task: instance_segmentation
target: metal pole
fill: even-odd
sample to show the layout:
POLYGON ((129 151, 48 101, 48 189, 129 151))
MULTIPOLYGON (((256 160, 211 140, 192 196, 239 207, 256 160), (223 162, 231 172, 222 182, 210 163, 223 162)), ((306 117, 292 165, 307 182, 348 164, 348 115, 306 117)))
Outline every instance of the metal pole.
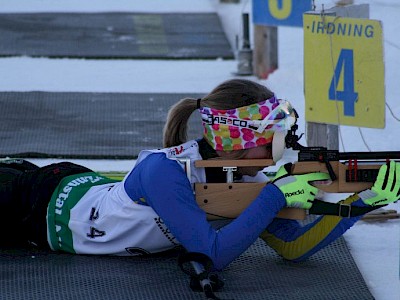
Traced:
POLYGON ((249 14, 247 13, 242 14, 243 37, 242 48, 239 50, 238 55, 238 70, 236 74, 237 75, 245 76, 254 74, 253 73, 253 51, 252 51, 250 46, 249 31, 249 14))

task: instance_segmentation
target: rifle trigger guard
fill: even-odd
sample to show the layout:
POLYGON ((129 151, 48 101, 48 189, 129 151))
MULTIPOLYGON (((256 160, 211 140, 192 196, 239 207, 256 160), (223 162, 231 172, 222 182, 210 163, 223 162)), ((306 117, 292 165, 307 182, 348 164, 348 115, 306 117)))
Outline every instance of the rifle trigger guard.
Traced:
POLYGON ((337 177, 329 161, 330 160, 325 160, 326 168, 327 166, 328 173, 332 181, 334 181, 338 178, 337 177))
POLYGON ((286 171, 289 175, 292 175, 292 168, 293 164, 291 163, 286 163, 284 166, 284 167, 286 171))

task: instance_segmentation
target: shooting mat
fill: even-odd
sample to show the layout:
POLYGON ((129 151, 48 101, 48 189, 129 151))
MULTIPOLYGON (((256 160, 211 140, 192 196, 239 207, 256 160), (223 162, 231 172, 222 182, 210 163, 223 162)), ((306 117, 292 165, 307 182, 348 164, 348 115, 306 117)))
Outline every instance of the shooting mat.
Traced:
POLYGON ((13 14, 0 14, 0 56, 64 57, 75 58, 171 59, 213 59, 220 58, 233 59, 234 55, 216 13, 176 13, 160 14, 126 13, 18 13, 13 14))
MULTIPOLYGON (((178 268, 176 250, 164 254, 151 257, 128 257, 82 256, 21 249, 9 250, 2 249, 0 253, 0 268, 1 272, 0 289, 2 298, 9 300, 32 299, 46 299, 73 300, 78 299, 95 300, 144 299, 148 300, 171 299, 178 300, 205 299, 204 293, 190 291, 188 277, 178 268)), ((364 300, 373 299, 349 251, 343 238, 339 239, 313 256, 308 261, 301 263, 293 263, 283 260, 261 241, 260 239, 219 275, 225 282, 225 286, 216 295, 222 299, 248 300, 283 299, 323 299, 364 300)))
MULTIPOLYGON (((26 157, 99 158, 113 158, 128 159, 136 157, 141 150, 162 148, 162 131, 169 108, 179 100, 186 97, 192 97, 197 98, 205 95, 199 94, 142 94, 120 93, 81 93, 25 92, 0 92, 0 109, 1 113, 0 124, 0 157, 26 157)), ((202 128, 199 113, 194 112, 189 121, 189 138, 197 138, 201 137, 202 128)))

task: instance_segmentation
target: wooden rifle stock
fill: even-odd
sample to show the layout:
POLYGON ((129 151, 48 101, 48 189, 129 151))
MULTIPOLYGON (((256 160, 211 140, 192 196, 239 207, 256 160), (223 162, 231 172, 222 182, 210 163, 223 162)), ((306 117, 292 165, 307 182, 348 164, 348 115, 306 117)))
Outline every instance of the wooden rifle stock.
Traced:
MULTIPOLYGON (((299 161, 292 165, 292 174, 305 174, 315 172, 322 172, 330 174, 332 181, 330 185, 322 184, 315 184, 320 190, 331 193, 355 193, 370 188, 373 184, 377 176, 379 168, 388 159, 400 160, 400 152, 387 152, 367 153, 359 152, 341 153, 320 148, 307 148, 307 150, 299 153, 299 161)), ((212 220, 226 218, 236 218, 258 195, 267 183, 238 183, 228 182, 226 183, 195 183, 195 189, 196 199, 198 204, 208 215, 208 219, 212 220)), ((273 160, 263 159, 243 159, 241 160, 204 160, 195 162, 195 167, 220 167, 224 168, 247 167, 267 167, 273 164, 273 160)), ((306 210, 295 208, 283 208, 277 216, 278 217, 290 219, 304 219, 306 216, 306 210)))

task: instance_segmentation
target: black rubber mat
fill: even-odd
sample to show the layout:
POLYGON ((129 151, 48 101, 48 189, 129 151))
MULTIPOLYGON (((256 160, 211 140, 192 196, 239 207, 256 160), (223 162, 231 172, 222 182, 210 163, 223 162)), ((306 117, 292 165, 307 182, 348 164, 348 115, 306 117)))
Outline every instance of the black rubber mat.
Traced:
MULTIPOLYGON (((120 93, 64 93, 42 92, 0 92, 0 157, 49 157, 72 158, 135 158, 142 149, 153 149, 162 147, 162 132, 169 107, 184 97, 192 97, 197 98, 205 95, 199 94, 142 94, 120 93)), ((200 115, 194 112, 189 122, 189 138, 200 138, 202 131, 200 115)))
POLYGON ((83 58, 124 58, 141 59, 145 58, 196 59, 234 58, 233 53, 216 13, 189 13, 179 14, 175 13, 163 14, 115 13, 36 13, 20 14, 0 14, 0 56, 31 56, 83 58))
MULTIPOLYGON (((0 294, 2 299, 12 300, 29 299, 55 299, 64 300, 71 299, 102 300, 136 299, 157 300, 180 299, 184 300, 195 299, 205 299, 204 293, 190 291, 188 277, 177 266, 176 251, 153 257, 122 257, 84 256, 43 252, 28 250, 4 250, 0 251, 0 294)), ((361 275, 350 254, 343 238, 340 238, 305 262, 296 264, 281 259, 260 240, 220 274, 226 285, 216 295, 223 299, 247 300, 284 299, 313 299, 318 300, 323 299, 364 300, 373 299, 361 275)))

